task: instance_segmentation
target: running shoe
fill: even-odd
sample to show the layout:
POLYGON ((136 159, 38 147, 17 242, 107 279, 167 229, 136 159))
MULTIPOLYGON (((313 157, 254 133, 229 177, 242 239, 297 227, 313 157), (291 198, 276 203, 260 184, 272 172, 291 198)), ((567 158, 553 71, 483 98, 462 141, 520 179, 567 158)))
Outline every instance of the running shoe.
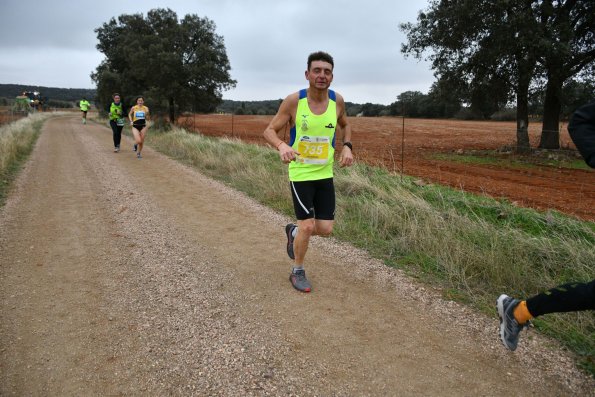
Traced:
POLYGON ((294 288, 302 292, 311 292, 311 285, 306 277, 305 270, 301 269, 299 270, 294 270, 290 275, 289 279, 294 288))
POLYGON ((512 351, 516 350, 518 344, 520 331, 528 325, 520 325, 515 318, 513 313, 515 308, 520 302, 519 300, 510 297, 504 294, 502 294, 497 300, 497 307, 500 323, 500 338, 505 347, 512 351))
POLYGON ((293 229, 294 230, 298 226, 292 223, 291 223, 286 225, 285 230, 287 238, 287 253, 290 259, 294 260, 295 259, 293 243, 294 243, 293 229))
POLYGON ((134 144, 133 147, 133 151, 136 152, 137 150, 138 145, 136 144, 134 144))
POLYGON ((141 159, 142 157, 140 152, 138 152, 137 155, 137 159, 141 159))
POLYGON ((115 153, 118 153, 120 149, 119 147, 115 147, 114 150, 115 153))

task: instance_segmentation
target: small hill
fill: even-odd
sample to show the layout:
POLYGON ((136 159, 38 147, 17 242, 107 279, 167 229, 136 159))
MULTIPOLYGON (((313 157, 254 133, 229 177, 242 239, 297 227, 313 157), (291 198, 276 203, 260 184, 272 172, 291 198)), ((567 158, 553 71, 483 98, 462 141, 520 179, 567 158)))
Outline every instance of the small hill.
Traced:
POLYGON ((47 87, 31 85, 5 84, 0 84, 0 97, 9 98, 13 98, 21 94, 25 91, 36 91, 40 92, 43 98, 59 101, 65 101, 69 102, 74 101, 78 101, 85 96, 90 102, 94 101, 96 94, 96 89, 80 88, 65 88, 47 87))

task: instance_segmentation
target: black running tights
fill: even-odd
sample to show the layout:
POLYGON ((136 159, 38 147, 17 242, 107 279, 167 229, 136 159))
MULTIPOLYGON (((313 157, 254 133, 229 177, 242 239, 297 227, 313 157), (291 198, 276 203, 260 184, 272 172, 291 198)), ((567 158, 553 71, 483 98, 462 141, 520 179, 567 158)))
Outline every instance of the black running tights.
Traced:
POLYGON ((527 308, 533 317, 537 317, 548 313, 591 310, 595 310, 595 279, 590 282, 584 283, 571 283, 558 286, 547 291, 534 296, 526 300, 527 308))
POLYGON ((113 137, 114 147, 120 147, 121 138, 121 134, 123 129, 123 126, 118 126, 116 121, 114 120, 110 120, 110 125, 112 129, 113 133, 113 137))

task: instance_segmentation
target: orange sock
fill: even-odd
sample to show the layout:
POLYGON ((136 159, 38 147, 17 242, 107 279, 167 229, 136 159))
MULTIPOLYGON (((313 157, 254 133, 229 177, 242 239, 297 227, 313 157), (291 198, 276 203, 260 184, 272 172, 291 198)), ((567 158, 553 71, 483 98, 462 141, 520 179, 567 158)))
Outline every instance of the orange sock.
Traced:
POLYGON ((513 313, 514 316, 519 325, 523 325, 527 322, 533 318, 533 317, 527 308, 526 303, 527 302, 523 300, 514 308, 513 313))

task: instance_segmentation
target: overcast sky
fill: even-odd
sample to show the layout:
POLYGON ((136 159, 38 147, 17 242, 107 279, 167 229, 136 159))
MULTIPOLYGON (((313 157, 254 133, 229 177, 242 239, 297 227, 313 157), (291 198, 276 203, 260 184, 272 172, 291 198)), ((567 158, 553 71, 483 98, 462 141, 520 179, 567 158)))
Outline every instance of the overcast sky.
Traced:
POLYGON ((95 88, 90 75, 105 56, 96 49, 97 39, 94 29, 123 14, 145 13, 154 8, 171 8, 181 18, 188 13, 211 19, 216 25, 216 33, 223 36, 231 66, 231 76, 238 82, 236 88, 223 93, 224 99, 241 100, 281 99, 306 85, 304 74, 308 53, 319 50, 328 51, 335 58, 334 87, 349 102, 390 104, 404 91, 415 90, 427 93, 434 79, 428 63, 405 57, 399 51, 405 37, 398 27, 401 22, 415 22, 418 12, 427 7, 428 0, 395 1, 391 0, 191 0, 132 1, 2 0, 0 4, 0 83, 33 85, 66 88, 95 88))

